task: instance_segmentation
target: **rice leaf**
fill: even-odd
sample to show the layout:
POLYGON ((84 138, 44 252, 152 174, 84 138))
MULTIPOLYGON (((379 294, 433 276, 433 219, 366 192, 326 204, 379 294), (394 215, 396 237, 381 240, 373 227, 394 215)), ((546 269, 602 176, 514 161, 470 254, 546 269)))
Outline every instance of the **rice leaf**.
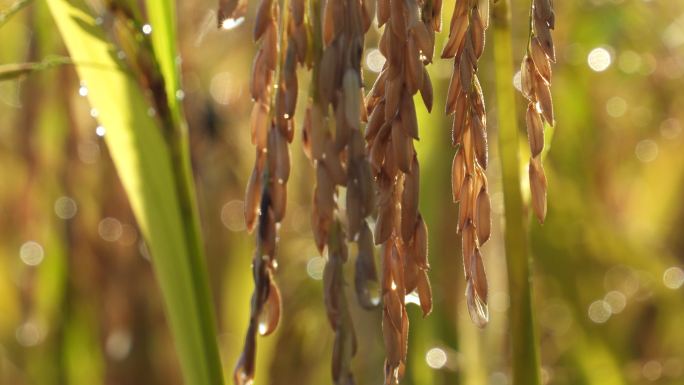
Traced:
MULTIPOLYGON (((99 123, 107 129, 105 139, 142 233, 151 252, 157 278, 161 288, 172 333, 180 361, 185 383, 195 385, 219 385, 223 383, 212 311, 201 244, 188 159, 187 144, 182 134, 165 139, 158 122, 148 115, 149 104, 135 79, 117 58, 115 48, 109 43, 83 0, 47 0, 48 5, 74 62, 81 82, 88 88, 88 97, 91 105, 99 111, 99 123)), ((170 75, 168 58, 175 56, 174 42, 170 40, 174 34, 172 25, 158 24, 158 34, 165 29, 170 32, 157 39, 155 45, 155 53, 162 55, 159 59, 169 89, 176 89, 177 77, 170 75)), ((175 135, 184 127, 177 107, 175 135)), ((162 6, 171 7, 160 0, 150 7, 162 6)))

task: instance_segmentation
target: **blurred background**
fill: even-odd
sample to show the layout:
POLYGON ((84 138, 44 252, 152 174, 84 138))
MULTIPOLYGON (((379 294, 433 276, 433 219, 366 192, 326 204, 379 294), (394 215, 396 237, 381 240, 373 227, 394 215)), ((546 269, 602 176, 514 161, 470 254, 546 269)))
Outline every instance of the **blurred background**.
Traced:
MULTIPOLYGON (((549 206, 546 224, 529 221, 533 262, 535 313, 541 347, 542 377, 545 384, 684 384, 684 62, 684 2, 667 0, 556 0, 556 52, 552 87, 557 121, 555 132, 547 131, 550 150, 544 164, 549 182, 549 206)), ((181 384, 179 369, 152 266, 102 137, 108 133, 96 123, 98 111, 90 107, 72 66, 65 65, 0 82, 0 385, 102 384, 181 384)), ((191 148, 225 374, 229 376, 242 346, 252 288, 250 262, 255 239, 245 231, 242 198, 254 157, 248 126, 251 104, 247 83, 255 47, 250 38, 255 5, 252 1, 245 22, 228 29, 215 29, 214 1, 186 0, 178 3, 179 47, 182 54, 184 104, 191 131, 191 148)), ((422 170, 421 210, 429 226, 434 312, 423 320, 418 306, 409 306, 411 329, 408 370, 403 384, 509 384, 509 337, 506 268, 501 229, 503 205, 499 173, 491 34, 479 69, 489 113, 490 157, 489 179, 493 210, 494 237, 483 249, 490 282, 490 325, 482 332, 472 325, 465 309, 460 237, 455 235, 456 207, 451 201, 450 172, 453 149, 447 144, 452 120, 442 113, 452 62, 437 59, 429 68, 436 96, 432 115, 417 102, 422 140, 417 144, 422 170)), ((309 223, 313 174, 297 135, 291 150, 293 163, 287 216, 281 227, 278 278, 285 306, 281 325, 273 336, 258 339, 257 384, 330 384, 330 361, 333 337, 324 314, 321 282, 324 259, 316 254, 309 223)), ((0 65, 68 55, 44 2, 34 1, 0 27, 0 65)), ((361 345, 353 366, 359 384, 382 384, 384 356, 379 311, 363 311, 355 304, 351 309, 361 345)), ((514 56, 518 64, 526 49, 529 1, 513 0, 514 56)), ((367 37, 363 62, 366 86, 370 86, 385 60, 376 48, 380 32, 373 26, 367 37)), ((300 70, 300 109, 305 103, 309 75, 300 70)), ((521 141, 521 171, 526 175, 527 145, 521 141)), ((442 11, 445 24, 450 16, 454 0, 447 0, 442 11)), ((1 13, 16 0, 0 0, 1 13)), ((347 282, 353 282, 351 262, 346 266, 347 282)), ((437 50, 441 50, 446 32, 437 37, 437 50)), ((518 94, 519 115, 526 106, 518 94)), ((529 196, 526 176, 521 188, 529 196)), ((103 9, 92 0, 95 13, 103 9)))

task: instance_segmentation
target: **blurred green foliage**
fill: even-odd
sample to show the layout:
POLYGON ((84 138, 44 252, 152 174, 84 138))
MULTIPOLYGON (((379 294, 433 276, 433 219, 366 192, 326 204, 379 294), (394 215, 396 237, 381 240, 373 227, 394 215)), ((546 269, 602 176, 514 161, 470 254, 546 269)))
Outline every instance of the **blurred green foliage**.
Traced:
MULTIPOLYGON (((556 3, 557 25, 554 37, 558 54, 552 85, 557 123, 545 165, 549 183, 549 211, 543 227, 530 219, 530 244, 534 258, 535 314, 540 334, 543 384, 650 384, 675 385, 684 384, 684 203, 684 2, 665 0, 582 0, 556 3)), ((72 65, 49 66, 0 82, 0 385, 57 384, 181 384, 179 365, 148 254, 110 155, 97 128, 98 111, 89 106, 72 65)), ((224 374, 229 373, 240 351, 252 287, 250 264, 253 242, 242 222, 242 197, 254 155, 249 139, 248 123, 251 106, 247 83, 255 47, 250 38, 254 9, 252 3, 245 22, 231 30, 216 30, 212 1, 186 0, 178 3, 177 43, 182 57, 182 89, 211 288, 219 326, 219 343, 224 374)), ((423 320, 417 307, 410 305, 411 339, 406 384, 509 384, 510 374, 508 311, 506 268, 501 233, 503 211, 497 147, 490 146, 490 187, 493 211, 493 238, 483 250, 491 287, 491 324, 482 332, 471 325, 463 301, 463 274, 449 179, 452 151, 448 143, 451 122, 442 112, 452 63, 437 59, 429 67, 436 94, 432 115, 420 107, 421 141, 416 145, 423 168, 421 209, 430 230, 430 252, 435 312, 423 320)), ((332 335, 325 320, 320 275, 322 267, 310 233, 309 216, 313 175, 297 135, 292 151, 293 167, 287 215, 280 232, 279 280, 285 309, 278 332, 259 341, 257 384, 329 384, 332 335)), ((0 66, 66 57, 67 52, 45 3, 36 0, 4 22, 0 30, 0 66)), ((381 383, 383 355, 379 313, 351 307, 361 346, 353 363, 359 384, 381 383)), ((488 109, 490 143, 496 143, 497 127, 492 46, 488 44, 479 68, 488 109)), ((526 43, 528 1, 513 0, 513 47, 518 63, 526 43)), ((100 1, 87 2, 104 23, 110 22, 100 1)), ((376 47, 379 34, 372 29, 366 41, 367 55, 376 47)), ((370 86, 375 76, 364 57, 365 83, 370 86)), ((0 13, 11 7, 16 0, 0 0, 0 13)), ((449 16, 454 1, 445 1, 444 15, 449 16)), ((521 160, 527 159, 525 143, 521 142, 521 160)), ((309 76, 302 73, 300 83, 308 84, 309 76)), ((441 49, 445 32, 436 38, 441 49)), ((153 36, 159 31, 149 18, 153 36)), ((519 112, 525 106, 518 96, 519 112)))

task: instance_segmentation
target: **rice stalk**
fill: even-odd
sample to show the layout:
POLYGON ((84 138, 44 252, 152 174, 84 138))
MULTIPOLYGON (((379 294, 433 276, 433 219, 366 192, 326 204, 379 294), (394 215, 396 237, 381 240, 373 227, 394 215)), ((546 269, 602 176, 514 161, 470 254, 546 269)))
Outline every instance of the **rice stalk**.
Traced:
POLYGON ((450 34, 442 53, 443 58, 454 58, 454 67, 446 100, 446 113, 454 115, 452 131, 452 145, 457 148, 452 165, 452 190, 454 202, 459 202, 459 213, 457 225, 457 233, 461 233, 463 258, 466 282, 466 302, 471 319, 478 327, 484 327, 488 321, 488 285, 480 248, 490 237, 491 222, 490 217, 490 201, 486 173, 488 154, 485 107, 483 94, 477 75, 477 62, 484 50, 485 32, 488 22, 488 8, 480 9, 479 0, 456 1, 450 27, 450 34))
POLYGON ((521 64, 521 89, 524 96, 529 101, 526 114, 526 123, 531 155, 528 168, 532 208, 539 222, 543 223, 546 216, 547 206, 547 183, 542 163, 541 155, 544 145, 544 123, 554 126, 554 116, 552 98, 550 90, 551 78, 551 63, 555 61, 555 50, 550 31, 555 28, 555 16, 552 0, 532 0, 530 10, 530 31, 527 52, 521 64))
MULTIPOLYGON (((260 43, 253 65, 250 90, 254 103, 250 122, 252 143, 257 147, 255 165, 247 187, 245 201, 245 219, 249 232, 257 227, 256 246, 252 264, 255 287, 252 297, 250 319, 242 353, 235 367, 233 377, 235 383, 240 385, 249 383, 253 380, 256 355, 256 334, 266 336, 274 332, 280 320, 281 298, 275 279, 278 223, 284 218, 286 209, 287 183, 290 172, 290 161, 289 146, 294 134, 294 115, 297 93, 296 64, 304 62, 306 54, 306 33, 303 23, 304 0, 291 0, 287 8, 284 1, 262 0, 258 6, 254 30, 254 40, 260 43)), ((219 18, 236 17, 243 8, 236 2, 220 2, 219 18)))
POLYGON ((510 302, 508 330, 514 331, 510 336, 510 359, 513 385, 538 385, 542 383, 540 375, 539 343, 534 316, 531 270, 531 261, 521 188, 519 164, 519 133, 516 109, 515 92, 510 85, 513 74, 513 59, 510 4, 510 0, 502 0, 492 3, 492 17, 495 70, 499 151, 505 213, 504 217, 505 221, 504 241, 507 267, 510 302))
POLYGON ((396 384, 403 376, 406 364, 409 323, 405 306, 405 295, 417 291, 424 317, 431 312, 432 305, 431 290, 427 272, 429 265, 427 259, 427 228, 418 209, 419 195, 419 166, 413 142, 419 138, 416 112, 412 97, 419 91, 429 111, 432 107, 432 87, 425 65, 431 62, 434 50, 434 34, 441 29, 440 15, 441 1, 393 0, 379 0, 377 7, 378 26, 386 25, 378 47, 387 60, 384 67, 366 98, 366 108, 369 114, 366 138, 372 172, 378 189, 378 214, 375 230, 375 243, 381 245, 382 261, 381 289, 383 308, 382 326, 386 351, 385 370, 385 384, 396 384))

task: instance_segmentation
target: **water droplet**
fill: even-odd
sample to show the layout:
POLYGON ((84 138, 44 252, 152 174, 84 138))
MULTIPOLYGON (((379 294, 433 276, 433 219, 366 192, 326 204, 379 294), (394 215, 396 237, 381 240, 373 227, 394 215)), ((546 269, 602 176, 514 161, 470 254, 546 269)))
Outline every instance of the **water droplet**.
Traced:
POLYGON ((281 301, 279 291, 275 285, 271 283, 268 298, 265 303, 258 318, 258 333, 263 336, 271 334, 276 328, 279 322, 281 301))
POLYGON ((96 135, 100 137, 102 137, 106 134, 106 130, 103 126, 99 125, 98 125, 95 130, 96 135))
POLYGON ((420 299, 418 295, 415 290, 414 291, 408 294, 404 297, 404 302, 405 304, 409 304, 420 305, 420 299))
POLYGON ((179 89, 179 90, 176 91, 175 95, 177 100, 182 101, 185 97, 185 93, 184 91, 179 89))
POLYGON ((83 84, 79 87, 78 94, 83 97, 87 96, 89 91, 87 87, 83 84))
POLYGON ((221 25, 222 29, 227 30, 231 30, 241 25, 244 21, 244 17, 239 17, 235 18, 230 18, 224 19, 221 25))
POLYGON ((142 27, 142 32, 146 35, 150 35, 152 31, 152 28, 150 24, 144 24, 142 27))
POLYGON ((97 118, 99 115, 99 111, 95 108, 91 108, 90 112, 90 116, 94 118, 97 118))
POLYGON ((34 241, 26 241, 20 248, 20 258, 22 262, 29 266, 36 266, 43 262, 44 256, 44 251, 42 246, 38 243, 34 241))

